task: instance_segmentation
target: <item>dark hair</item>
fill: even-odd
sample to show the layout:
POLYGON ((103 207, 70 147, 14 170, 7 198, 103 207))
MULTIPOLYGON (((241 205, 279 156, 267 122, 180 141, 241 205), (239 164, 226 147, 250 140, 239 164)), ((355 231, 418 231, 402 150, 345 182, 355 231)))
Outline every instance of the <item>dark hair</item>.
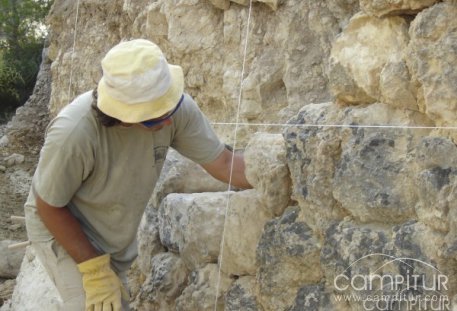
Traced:
POLYGON ((122 122, 121 121, 117 119, 107 115, 100 110, 97 106, 97 101, 98 95, 97 88, 95 88, 92 93, 93 101, 91 106, 92 108, 96 113, 97 118, 100 123, 104 126, 106 127, 110 127, 118 125, 122 122))

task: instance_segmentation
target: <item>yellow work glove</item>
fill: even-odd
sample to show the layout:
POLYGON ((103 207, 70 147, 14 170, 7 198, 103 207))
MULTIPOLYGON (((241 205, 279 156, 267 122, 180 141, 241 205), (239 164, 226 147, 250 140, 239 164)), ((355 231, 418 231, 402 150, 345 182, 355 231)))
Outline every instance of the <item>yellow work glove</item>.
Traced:
POLYGON ((86 311, 100 311, 98 310, 118 311, 122 311, 121 298, 128 299, 128 295, 119 278, 110 266, 110 257, 108 253, 88 260, 77 265, 79 270, 82 274, 82 279, 86 297, 86 311))

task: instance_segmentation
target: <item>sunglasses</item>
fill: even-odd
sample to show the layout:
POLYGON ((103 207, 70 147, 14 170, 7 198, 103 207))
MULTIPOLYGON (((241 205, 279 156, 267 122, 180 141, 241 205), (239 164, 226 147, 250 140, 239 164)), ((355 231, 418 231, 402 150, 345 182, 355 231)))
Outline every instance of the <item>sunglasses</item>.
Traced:
POLYGON ((163 122, 170 118, 178 109, 180 106, 184 98, 184 95, 182 95, 178 103, 174 109, 166 115, 159 118, 147 120, 139 123, 148 128, 150 128, 163 122))

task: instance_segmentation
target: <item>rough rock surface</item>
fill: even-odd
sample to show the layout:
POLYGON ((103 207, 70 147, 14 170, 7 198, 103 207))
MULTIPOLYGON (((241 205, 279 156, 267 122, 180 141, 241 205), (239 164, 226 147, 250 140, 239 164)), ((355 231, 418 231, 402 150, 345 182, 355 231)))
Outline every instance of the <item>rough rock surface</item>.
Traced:
POLYGON ((158 254, 151 261, 151 269, 144 275, 148 275, 142 286, 140 291, 136 298, 134 306, 136 310, 168 310, 175 309, 176 299, 181 293, 187 283, 188 271, 182 259, 177 255, 170 252, 158 254))
POLYGON ((257 262, 259 269, 257 275, 257 279, 259 286, 259 300, 265 310, 285 310, 290 307, 296 295, 297 289, 306 284, 311 284, 318 283, 322 277, 322 272, 319 266, 320 243, 306 223, 298 220, 299 208, 291 208, 286 210, 282 216, 267 223, 265 227, 257 248, 257 262))
POLYGON ((229 198, 227 193, 215 193, 210 195, 207 193, 198 193, 194 194, 171 194, 165 198, 160 207, 158 215, 160 240, 167 249, 181 254, 185 263, 191 270, 203 266, 207 263, 215 263, 219 254, 220 244, 222 237, 224 218, 224 212, 229 198))
POLYGON ((2 255, 0 258, 0 278, 15 278, 19 272, 19 271, 25 251, 24 249, 8 249, 8 246, 20 242, 18 241, 4 240, 0 242, 0 252, 2 255))
POLYGON ((58 311, 62 310, 60 298, 55 287, 52 283, 43 266, 36 256, 32 248, 28 247, 21 266, 21 270, 16 280, 17 284, 11 299, 0 308, 1 311, 43 310, 58 311))
POLYGON ((381 17, 387 15, 402 15, 409 14, 413 15, 421 10, 431 6, 439 1, 437 0, 394 0, 396 1, 388 0, 360 0, 361 9, 367 13, 374 16, 381 17))
POLYGON ((191 272, 189 279, 189 285, 184 290, 181 296, 176 301, 176 311, 190 311, 197 310, 208 311, 212 310, 223 311, 225 305, 224 294, 228 289, 233 281, 223 274, 219 276, 217 264, 210 264, 200 269, 191 272))
POLYGON ((359 13, 353 17, 340 36, 334 42, 331 54, 329 76, 332 91, 338 101, 354 104, 363 103, 373 103, 381 98, 380 89, 380 75, 387 62, 402 61, 402 54, 408 43, 408 26, 406 20, 401 17, 378 18, 359 13))
POLYGON ((440 3, 419 13, 412 23, 409 32, 411 38, 406 53, 406 60, 412 76, 412 81, 419 87, 418 96, 418 102, 422 112, 426 113, 438 126, 456 126, 455 112, 457 108, 457 86, 454 82, 457 78, 457 73, 451 69, 457 60, 457 56, 455 52, 457 44, 455 31, 454 30, 457 25, 457 21, 455 17, 457 13, 457 6, 451 2, 440 3))
POLYGON ((219 259, 222 271, 226 274, 231 276, 256 275, 256 247, 258 243, 266 222, 274 216, 268 209, 264 207, 255 190, 248 190, 235 193, 231 195, 225 222, 225 237, 221 246, 223 252, 219 259))
POLYGON ((263 309, 256 297, 255 289, 256 283, 254 277, 245 276, 240 278, 234 282, 227 292, 225 303, 225 311, 235 311, 239 310, 254 311, 262 311, 263 309))
POLYGON ((286 161, 286 148, 284 138, 278 134, 273 134, 257 133, 251 138, 244 154, 246 165, 246 176, 248 180, 260 194, 261 201, 273 214, 277 216, 281 215, 288 204, 290 199, 290 190, 291 184, 288 167, 286 161))

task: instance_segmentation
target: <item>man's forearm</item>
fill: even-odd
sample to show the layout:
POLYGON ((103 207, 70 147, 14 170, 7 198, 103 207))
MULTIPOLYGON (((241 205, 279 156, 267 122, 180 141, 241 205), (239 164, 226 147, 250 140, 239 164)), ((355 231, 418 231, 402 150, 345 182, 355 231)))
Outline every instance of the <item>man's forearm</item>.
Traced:
POLYGON ((250 184, 246 178, 245 173, 245 169, 244 156, 241 154, 233 153, 233 158, 234 156, 233 163, 232 177, 231 184, 237 187, 243 189, 251 189, 252 185, 250 184))
POLYGON ((67 207, 55 207, 50 205, 43 201, 40 197, 36 195, 36 202, 38 214, 45 225, 57 241, 68 253, 75 261, 77 264, 98 256, 99 254, 89 241, 84 233, 78 220, 70 212, 67 207))
POLYGON ((215 178, 224 182, 229 183, 234 186, 243 189, 249 189, 253 187, 247 180, 245 174, 245 167, 244 158, 242 154, 235 153, 231 151, 226 148, 214 161, 201 165, 209 174, 215 178), (232 156, 233 158, 233 170, 232 167, 232 156))

